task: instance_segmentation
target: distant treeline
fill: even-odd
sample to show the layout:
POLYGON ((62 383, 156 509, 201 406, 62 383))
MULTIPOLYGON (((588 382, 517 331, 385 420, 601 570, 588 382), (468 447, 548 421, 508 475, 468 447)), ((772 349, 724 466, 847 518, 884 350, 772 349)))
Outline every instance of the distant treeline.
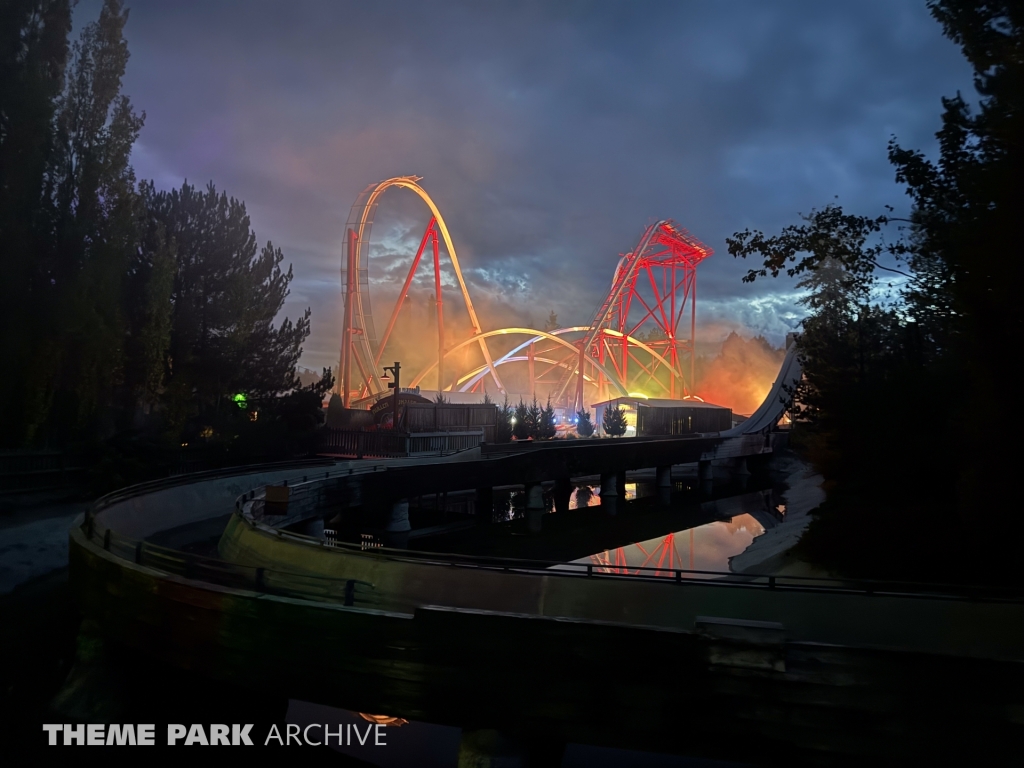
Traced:
POLYGON ((295 376, 295 366, 310 328, 310 314, 273 324, 289 292, 292 272, 279 248, 258 244, 243 203, 213 188, 182 187, 167 193, 136 179, 128 158, 145 120, 120 89, 129 54, 122 32, 128 15, 120 0, 105 1, 98 20, 85 26, 78 40, 70 45, 71 13, 68 0, 3 1, 0 44, 0 335, 4 362, 0 374, 0 448, 81 446, 131 435, 169 446, 196 441, 248 441, 243 431, 265 430, 268 419, 287 431, 308 429, 331 378, 302 390, 295 376))
POLYGON ((1011 415, 1020 399, 1019 354, 1013 346, 1024 328, 1024 266, 1018 241, 1022 198, 1024 121, 1024 14, 1020 3, 936 0, 927 4, 948 38, 958 45, 974 71, 979 104, 972 108, 962 96, 944 99, 937 161, 890 141, 887 155, 913 204, 910 218, 851 215, 832 204, 773 235, 747 230, 728 240, 730 254, 763 262, 745 277, 748 281, 782 272, 800 276, 808 314, 799 343, 806 377, 796 394, 802 406, 793 435, 825 477, 828 499, 801 544, 804 555, 837 572, 865 576, 987 581, 1021 578, 1015 536, 992 532, 992 521, 1013 509, 1005 506, 1018 460, 1011 415))

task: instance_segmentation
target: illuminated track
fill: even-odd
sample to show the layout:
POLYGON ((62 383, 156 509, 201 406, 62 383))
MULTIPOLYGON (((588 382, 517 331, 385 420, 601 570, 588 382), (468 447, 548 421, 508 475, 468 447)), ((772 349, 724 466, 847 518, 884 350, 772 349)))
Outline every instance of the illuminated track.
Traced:
POLYGON ((693 379, 693 340, 695 328, 696 265, 713 252, 669 219, 647 226, 636 248, 620 257, 609 292, 588 325, 546 331, 523 327, 484 330, 472 301, 447 224, 437 206, 415 176, 394 177, 366 187, 353 204, 346 227, 346 241, 341 273, 345 300, 338 389, 347 408, 353 399, 386 392, 380 373, 380 363, 428 243, 432 249, 437 321, 437 356, 434 362, 414 374, 409 386, 419 386, 429 374, 435 374, 439 391, 480 392, 488 375, 502 394, 508 391, 497 370, 507 364, 527 365, 529 372, 528 392, 546 394, 556 403, 581 409, 586 403, 637 392, 650 396, 676 398, 691 394, 693 379), (413 191, 428 206, 431 216, 382 336, 376 336, 371 307, 367 275, 374 215, 381 196, 391 187, 413 191), (450 259, 472 327, 472 336, 452 343, 444 323, 439 237, 450 259), (522 335, 528 338, 496 358, 487 341, 506 335, 522 335), (456 361, 455 354, 473 348, 479 349, 480 361, 447 377, 456 361), (689 319, 688 338, 680 338, 681 320, 689 319), (691 363, 685 376, 684 357, 691 363))

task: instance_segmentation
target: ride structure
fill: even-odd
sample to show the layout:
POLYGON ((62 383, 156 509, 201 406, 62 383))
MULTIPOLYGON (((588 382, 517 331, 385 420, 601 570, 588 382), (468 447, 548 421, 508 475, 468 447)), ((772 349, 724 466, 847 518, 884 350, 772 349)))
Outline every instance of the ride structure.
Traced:
POLYGON ((529 382, 523 395, 547 395, 555 404, 580 410, 589 402, 634 394, 675 399, 692 395, 696 304, 696 267, 713 251, 669 219, 648 225, 634 250, 620 256, 608 293, 587 325, 543 330, 517 326, 484 331, 472 301, 449 230, 439 210, 415 175, 387 179, 364 189, 353 205, 347 223, 341 272, 344 306, 338 387, 345 406, 387 392, 380 374, 380 363, 428 244, 432 253, 437 336, 437 358, 412 377, 411 388, 433 374, 441 391, 481 392, 488 377, 501 394, 510 394, 498 369, 513 363, 526 366, 529 382), (368 275, 373 221, 381 196, 390 188, 408 189, 418 195, 432 213, 383 333, 377 338, 371 307, 368 275), (471 329, 468 338, 459 338, 445 327, 441 264, 442 241, 455 274, 471 329), (465 352, 476 350, 476 362, 465 364, 465 352), (504 350, 495 355, 490 345, 501 341, 504 350), (502 340, 518 336, 526 339, 515 344, 502 340))

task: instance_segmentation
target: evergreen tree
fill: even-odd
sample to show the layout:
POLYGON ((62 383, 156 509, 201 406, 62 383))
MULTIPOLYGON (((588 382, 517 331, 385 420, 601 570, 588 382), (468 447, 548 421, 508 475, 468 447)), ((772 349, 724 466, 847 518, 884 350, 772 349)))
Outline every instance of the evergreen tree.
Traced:
POLYGON ((509 443, 513 434, 513 418, 515 411, 510 404, 506 395, 502 404, 498 410, 495 437, 495 442, 500 443, 509 443))
POLYGON ((979 107, 974 111, 960 95, 944 100, 937 161, 891 142, 888 155, 914 204, 905 238, 886 246, 879 234, 894 218, 853 216, 831 205, 773 237, 747 231, 729 239, 729 251, 737 256, 760 255, 764 267, 749 271, 746 280, 783 271, 803 277, 802 287, 811 290, 799 345, 805 378, 796 393, 807 419, 794 430, 794 440, 805 447, 830 486, 828 498, 801 543, 803 555, 841 573, 880 578, 920 578, 932 571, 937 578, 986 581, 1019 577, 1011 544, 985 537, 982 516, 999 507, 1016 458, 1013 452, 988 450, 1002 440, 999 420, 977 417, 978 403, 1013 403, 1018 376, 1004 339, 1015 337, 1024 326, 1024 307, 1016 295, 1024 277, 1024 261, 1015 257, 1024 163, 1024 17, 1014 3, 930 0, 928 7, 974 68, 979 107), (879 274, 896 272, 904 280, 897 296, 877 301, 879 274), (947 477, 937 477, 954 445, 962 457, 947 477), (906 413, 930 413, 907 430, 901 426, 906 413), (899 429, 900 440, 879 440, 879 429, 899 429), (947 565, 953 551, 962 570, 951 578, 947 565), (885 525, 885 538, 869 533, 885 525))
POLYGON ((577 412, 577 419, 576 430, 580 437, 591 437, 594 433, 594 426, 591 420, 591 415, 589 411, 584 410, 577 412))
POLYGON ((534 439, 538 439, 542 436, 541 432, 542 426, 542 409, 539 405, 535 395, 527 411, 527 427, 528 435, 534 439))
POLYGON ((309 333, 309 309, 294 324, 286 317, 277 328, 273 323, 289 292, 293 269, 282 271, 283 254, 270 243, 259 249, 243 203, 216 190, 212 183, 202 192, 186 182, 178 191, 158 192, 152 183, 142 185, 141 192, 148 214, 175 244, 176 267, 171 296, 173 315, 168 355, 168 395, 174 402, 186 402, 186 411, 200 412, 240 391, 254 397, 267 397, 295 389, 294 373, 302 345, 309 333))
POLYGON ((518 440, 524 440, 531 436, 530 423, 530 410, 521 397, 519 402, 515 407, 513 418, 513 435, 518 440))
POLYGON ((550 313, 548 318, 545 322, 543 330, 549 332, 558 329, 559 327, 557 314, 552 310, 550 313))
POLYGON ((333 393, 329 399, 326 417, 326 426, 332 429, 341 429, 344 425, 345 411, 342 398, 337 393, 333 393))
POLYGON ((610 405, 605 407, 602 420, 603 431, 610 436, 615 437, 625 434, 627 425, 626 424, 625 411, 620 407, 612 408, 610 405))
POLYGON ((39 387, 48 387, 52 372, 49 366, 37 376, 34 367, 48 362, 40 356, 40 349, 57 347, 47 313, 53 302, 45 300, 52 290, 47 257, 52 251, 52 199, 45 193, 55 150, 54 121, 58 97, 63 90, 71 22, 69 0, 4 0, 0 5, 0 205, 0 263, 5 277, 0 283, 0 346, 4 351, 4 370, 0 372, 0 446, 14 448, 31 439, 45 417, 50 395, 39 397, 39 387))
POLYGON ((137 244, 137 201, 129 155, 145 117, 134 113, 130 101, 119 92, 129 53, 122 32, 128 16, 120 0, 105 0, 98 21, 86 25, 73 48, 63 91, 54 103, 53 144, 44 176, 43 192, 47 206, 45 241, 36 243, 43 288, 36 297, 42 335, 28 368, 27 385, 33 396, 27 401, 25 435, 29 439, 48 422, 61 436, 94 435, 114 426, 97 418, 112 411, 115 388, 123 385, 126 275, 137 244))
POLYGON ((544 409, 540 412, 540 418, 538 430, 538 437, 542 439, 552 439, 557 433, 555 422, 555 414, 549 398, 544 409))

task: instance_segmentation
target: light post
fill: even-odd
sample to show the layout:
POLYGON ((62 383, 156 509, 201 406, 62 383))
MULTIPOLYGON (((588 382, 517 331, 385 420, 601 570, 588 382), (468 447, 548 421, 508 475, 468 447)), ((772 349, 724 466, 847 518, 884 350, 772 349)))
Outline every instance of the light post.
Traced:
POLYGON ((396 361, 392 367, 385 366, 383 369, 385 373, 383 377, 385 380, 389 378, 387 374, 390 372, 394 375, 394 381, 388 383, 388 387, 394 389, 393 410, 393 429, 398 430, 399 426, 399 404, 400 382, 400 373, 401 367, 400 362, 396 361))

